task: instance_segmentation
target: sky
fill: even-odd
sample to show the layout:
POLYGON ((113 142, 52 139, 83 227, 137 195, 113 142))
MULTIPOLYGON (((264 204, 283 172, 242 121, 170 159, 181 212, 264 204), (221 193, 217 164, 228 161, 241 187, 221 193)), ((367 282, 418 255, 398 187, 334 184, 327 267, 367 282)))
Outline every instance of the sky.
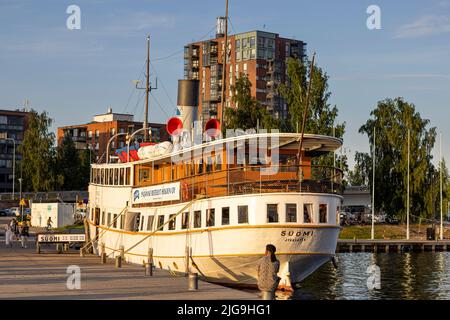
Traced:
MULTIPOLYGON (((176 112, 177 79, 183 79, 183 46, 190 42, 213 37, 215 32, 215 18, 225 13, 225 0, 128 0, 0 0, 0 109, 22 108, 27 98, 30 107, 40 111, 46 110, 54 120, 52 131, 61 126, 90 122, 93 115, 103 113, 110 107, 116 112, 132 113, 138 121, 143 119, 143 91, 135 90, 132 80, 142 78, 146 56, 146 35, 151 34, 151 80, 158 78, 158 89, 151 92, 149 122, 164 122, 176 112), (66 11, 69 5, 78 5, 81 12, 81 29, 68 30, 66 22, 70 15, 66 11)), ((230 34, 259 29, 277 33, 284 37, 299 39, 307 43, 307 55, 316 52, 317 64, 329 74, 330 102, 339 108, 339 122, 346 122, 343 153, 347 154, 352 167, 354 151, 369 152, 368 138, 357 132, 380 100, 386 98, 402 97, 415 104, 417 111, 442 133, 444 158, 450 159, 450 0, 350 0, 344 1, 322 0, 313 1, 293 0, 229 0, 230 34), (380 10, 381 29, 368 29, 366 20, 372 15, 366 11, 370 5, 377 5, 380 10)), ((439 158, 439 139, 434 150, 435 158, 439 158)))

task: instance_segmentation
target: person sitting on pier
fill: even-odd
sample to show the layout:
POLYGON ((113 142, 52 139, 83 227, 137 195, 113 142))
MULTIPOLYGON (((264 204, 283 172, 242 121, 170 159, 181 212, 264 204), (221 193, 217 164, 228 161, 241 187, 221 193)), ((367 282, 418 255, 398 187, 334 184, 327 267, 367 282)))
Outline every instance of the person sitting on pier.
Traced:
POLYGON ((51 229, 52 225, 53 221, 52 223, 52 220, 50 216, 47 220, 47 230, 51 229))
POLYGON ((5 243, 6 247, 8 247, 12 248, 13 233, 9 224, 6 225, 5 234, 5 243))
POLYGON ((279 271, 280 263, 275 254, 276 250, 275 246, 271 244, 266 245, 266 249, 264 257, 260 259, 258 266, 258 287, 260 291, 265 292, 270 292, 273 297, 274 292, 278 286, 280 279, 277 274, 279 271))

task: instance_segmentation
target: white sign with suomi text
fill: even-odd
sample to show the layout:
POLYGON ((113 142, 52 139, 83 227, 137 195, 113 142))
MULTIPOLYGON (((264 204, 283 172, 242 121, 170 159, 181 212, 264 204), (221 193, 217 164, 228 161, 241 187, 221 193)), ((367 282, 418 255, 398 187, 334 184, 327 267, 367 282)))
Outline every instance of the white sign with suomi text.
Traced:
POLYGON ((180 198, 180 182, 171 183, 159 185, 133 189, 132 199, 132 203, 135 204, 147 203, 164 201, 179 200, 180 198))

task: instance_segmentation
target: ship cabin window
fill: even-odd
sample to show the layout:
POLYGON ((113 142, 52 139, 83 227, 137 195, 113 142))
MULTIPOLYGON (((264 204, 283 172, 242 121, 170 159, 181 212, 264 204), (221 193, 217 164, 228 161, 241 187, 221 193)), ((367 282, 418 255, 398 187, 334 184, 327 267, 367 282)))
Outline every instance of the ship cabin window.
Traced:
POLYGON ((148 216, 147 221, 147 231, 152 231, 153 227, 154 216, 152 215, 153 216, 148 216))
POLYGON ((203 169, 203 159, 199 159, 201 160, 198 160, 197 169, 197 174, 202 174, 204 170, 203 169))
POLYGON ((248 223, 248 206, 246 205, 241 205, 243 206, 238 206, 238 223, 240 224, 244 223, 248 223))
POLYGON ((208 173, 213 171, 213 162, 211 157, 207 157, 205 163, 206 161, 206 168, 205 172, 208 173))
POLYGON ((105 221, 106 223, 105 218, 105 211, 102 211, 101 220, 101 224, 104 225, 105 225, 105 221))
POLYGON ((297 222, 297 205, 295 204, 288 204, 290 203, 286 204, 286 222, 297 222))
POLYGON ((184 212, 182 215, 182 220, 181 229, 185 229, 189 228, 189 212, 184 212))
POLYGON ((175 230, 176 224, 176 214, 170 214, 169 217, 168 230, 175 230))
POLYGON ((124 229, 125 220, 125 216, 126 215, 122 214, 120 216, 120 229, 124 230, 122 229, 124 229))
POLYGON ((158 231, 162 231, 162 227, 164 224, 164 217, 165 219, 164 215, 159 215, 158 218, 157 229, 158 231))
POLYGON ((113 169, 114 175, 114 185, 118 185, 119 184, 118 169, 113 169))
POLYGON ((139 171, 139 181, 142 182, 148 181, 150 176, 150 168, 140 168, 139 171))
POLYGON ((125 184, 124 179, 125 181, 124 176, 124 168, 120 168, 119 171, 119 185, 123 185, 125 184))
POLYGON ((110 226, 111 222, 111 213, 108 213, 107 216, 107 226, 110 226))
POLYGON ((215 224, 215 209, 207 209, 206 216, 206 226, 209 227, 214 226, 215 224))
POLYGON ((305 205, 304 203, 303 218, 303 222, 306 223, 311 223, 312 221, 312 213, 313 205, 311 204, 306 203, 305 205))
POLYGON ((194 228, 200 228, 201 226, 201 212, 199 209, 198 211, 194 211, 194 228))
POLYGON ((130 185, 130 175, 131 177, 130 173, 131 171, 129 167, 127 167, 125 171, 125 183, 126 185, 130 185))
POLYGON ((230 217, 229 212, 230 214, 230 208, 228 207, 223 207, 222 210, 222 225, 229 225, 230 223, 230 217))
POLYGON ((113 185, 113 176, 114 172, 113 169, 109 169, 108 172, 109 170, 108 175, 109 175, 108 178, 108 182, 109 180, 108 184, 110 185, 113 185))
POLYGON ((117 228, 117 220, 118 216, 119 215, 115 214, 113 216, 113 228, 117 228))
POLYGON ((215 166, 215 170, 218 171, 222 170, 222 164, 221 155, 219 154, 216 155, 215 166))
POLYGON ((327 204, 319 204, 319 222, 322 223, 327 223, 327 204))
POLYGON ((267 222, 270 223, 275 223, 279 221, 278 216, 278 205, 276 204, 267 204, 267 222))

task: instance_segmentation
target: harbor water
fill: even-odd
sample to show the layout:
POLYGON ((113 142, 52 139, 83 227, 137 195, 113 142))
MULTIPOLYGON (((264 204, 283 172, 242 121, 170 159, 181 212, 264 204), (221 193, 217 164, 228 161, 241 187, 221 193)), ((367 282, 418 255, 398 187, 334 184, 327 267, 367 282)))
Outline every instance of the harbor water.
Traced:
POLYGON ((337 253, 338 266, 336 270, 331 262, 324 265, 312 275, 304 281, 300 288, 291 294, 277 293, 277 299, 314 300, 326 299, 345 300, 362 300, 409 299, 444 300, 450 298, 450 252, 420 252, 416 253, 337 253), (380 271, 380 289, 368 289, 367 281, 371 274, 366 271, 372 265, 378 266, 380 271))

